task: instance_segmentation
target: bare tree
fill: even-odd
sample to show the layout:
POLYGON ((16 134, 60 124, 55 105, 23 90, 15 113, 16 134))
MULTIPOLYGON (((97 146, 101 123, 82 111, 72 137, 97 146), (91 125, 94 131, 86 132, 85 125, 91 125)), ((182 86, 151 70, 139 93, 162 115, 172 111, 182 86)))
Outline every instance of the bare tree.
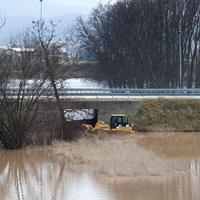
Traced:
POLYGON ((57 84, 60 78, 64 77, 64 72, 60 70, 61 62, 61 50, 64 44, 59 42, 57 39, 58 34, 57 36, 56 30, 57 24, 51 21, 49 22, 49 26, 42 20, 37 21, 33 22, 33 33, 35 37, 35 41, 37 42, 38 46, 38 47, 41 51, 41 53, 43 64, 43 68, 48 79, 49 79, 54 92, 54 96, 56 100, 59 113, 60 117, 60 124, 62 128, 62 136, 64 139, 71 140, 72 136, 69 129, 68 131, 66 125, 66 120, 64 114, 64 109, 61 102, 58 89, 57 84))
POLYGON ((199 40, 200 31, 199 27, 200 21, 200 0, 169 0, 165 1, 161 0, 123 0, 117 2, 112 5, 99 5, 91 14, 89 20, 85 21, 79 19, 77 27, 82 48, 98 63, 98 66, 95 78, 101 80, 107 80, 110 87, 162 88, 167 87, 171 87, 175 88, 179 87, 179 70, 180 62, 179 47, 181 46, 182 67, 183 85, 188 87, 199 86, 199 40))
POLYGON ((29 80, 29 77, 33 75, 31 69, 31 65, 34 65, 37 58, 34 43, 31 36, 29 34, 25 34, 26 36, 22 37, 20 42, 21 46, 17 49, 11 47, 10 50, 7 50, 3 62, 1 62, 0 81, 0 140, 4 147, 8 149, 17 149, 21 147, 26 144, 26 140, 33 122, 35 118, 38 108, 38 101, 43 92, 43 86, 45 81, 45 77, 41 80, 35 79, 29 80), (17 78, 13 79, 13 70, 17 71, 16 72, 16 77, 17 78))
POLYGON ((6 20, 5 17, 0 17, 0 29, 6 24, 6 20))

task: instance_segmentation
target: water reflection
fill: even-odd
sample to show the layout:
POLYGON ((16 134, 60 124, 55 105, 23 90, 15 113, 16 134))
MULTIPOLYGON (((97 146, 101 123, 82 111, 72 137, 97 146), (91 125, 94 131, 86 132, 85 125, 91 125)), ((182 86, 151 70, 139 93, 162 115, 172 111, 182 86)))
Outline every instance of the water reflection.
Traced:
POLYGON ((192 199, 199 199, 200 197, 200 162, 196 161, 193 161, 189 164, 191 165, 190 169, 191 179, 191 187, 192 199))
POLYGON ((117 200, 175 200, 200 200, 200 161, 193 161, 189 162, 182 163, 183 165, 187 165, 189 170, 185 172, 181 172, 175 175, 169 175, 161 177, 148 177, 130 178, 114 179, 110 182, 111 188, 112 186, 112 191, 115 195, 117 200))
POLYGON ((113 200, 112 196, 109 194, 104 186, 96 182, 92 175, 87 174, 74 172, 67 168, 65 162, 61 160, 57 160, 45 155, 41 152, 32 152, 20 151, 18 152, 8 152, 0 153, 0 193, 1 199, 6 200, 23 200, 25 199, 40 200, 44 199, 45 200, 49 199, 54 200, 65 200, 63 199, 72 200, 113 200))
POLYGON ((62 159, 56 159, 41 151, 34 150, 24 151, 10 152, 5 152, 1 151, 0 156, 0 199, 7 200, 25 200, 29 199, 34 200, 101 200, 179 200, 199 200, 200 194, 200 161, 195 161, 182 163, 188 171, 179 173, 175 175, 169 175, 161 177, 157 176, 153 177, 122 177, 112 178, 105 176, 94 175, 91 173, 81 173, 76 170, 74 170, 62 159))

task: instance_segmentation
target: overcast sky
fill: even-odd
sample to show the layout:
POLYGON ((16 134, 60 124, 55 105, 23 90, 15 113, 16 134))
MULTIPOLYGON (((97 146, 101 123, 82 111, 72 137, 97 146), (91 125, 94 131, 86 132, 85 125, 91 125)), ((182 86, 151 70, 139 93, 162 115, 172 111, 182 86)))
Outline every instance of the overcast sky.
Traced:
MULTIPOLYGON (((113 2, 116 0, 43 0, 43 13, 45 17, 53 17, 61 15, 63 15, 71 13, 86 13, 90 12, 93 7, 98 6, 96 5, 100 2, 102 3, 113 2)), ((27 15, 36 17, 39 16, 40 8, 40 0, 0 0, 0 11, 1 15, 4 15, 8 17, 12 16, 21 15, 27 15)))
MULTIPOLYGON (((0 17, 3 17, 3 19, 6 19, 6 24, 0 31, 0 43, 4 43, 4 41, 9 40, 10 36, 14 34, 24 30, 25 28, 30 26, 32 20, 36 20, 40 18, 40 0, 0 0, 0 17)), ((61 29, 66 29, 67 26, 71 26, 74 22, 77 17, 78 16, 82 15, 85 19, 95 6, 96 7, 99 3, 108 3, 108 2, 112 3, 117 0, 43 0, 43 17, 47 19, 59 20, 60 21, 59 25, 61 29)))
POLYGON ((106 3, 110 1, 108 0, 70 0, 72 1, 68 0, 45 0, 56 4, 60 4, 63 5, 63 4, 67 5, 71 4, 72 5, 82 6, 86 6, 90 8, 96 6, 99 2, 106 3))

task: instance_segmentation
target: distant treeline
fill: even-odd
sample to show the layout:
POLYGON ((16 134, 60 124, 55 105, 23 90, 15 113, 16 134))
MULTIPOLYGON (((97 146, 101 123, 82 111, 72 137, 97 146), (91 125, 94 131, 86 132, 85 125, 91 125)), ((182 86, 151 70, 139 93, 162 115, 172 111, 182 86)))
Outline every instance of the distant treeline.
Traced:
POLYGON ((99 80, 107 80, 110 87, 165 88, 175 88, 179 87, 180 58, 179 47, 181 47, 182 61, 182 76, 183 78, 182 87, 200 87, 200 0, 120 0, 111 5, 99 5, 91 14, 90 18, 86 22, 79 18, 78 28, 79 38, 83 48, 99 65, 95 74, 95 78, 99 80))

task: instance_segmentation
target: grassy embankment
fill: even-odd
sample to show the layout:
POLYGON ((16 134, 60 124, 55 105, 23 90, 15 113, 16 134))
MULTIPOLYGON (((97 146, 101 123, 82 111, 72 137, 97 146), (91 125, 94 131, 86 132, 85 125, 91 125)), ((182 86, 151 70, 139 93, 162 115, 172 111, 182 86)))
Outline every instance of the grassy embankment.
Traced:
POLYGON ((136 141, 139 145, 148 150, 152 151, 161 157, 177 159, 177 158, 190 159, 199 159, 200 157, 200 117, 200 101, 196 100, 165 100, 161 99, 159 100, 145 101, 141 102, 141 108, 137 114, 135 118, 134 125, 136 132, 144 132, 141 134, 137 134, 136 141))
POLYGON ((177 132, 184 131, 193 131, 200 131, 200 101, 196 100, 169 100, 161 99, 159 100, 153 100, 143 101, 140 103, 141 107, 135 118, 134 123, 134 129, 137 131, 179 131, 177 132))

